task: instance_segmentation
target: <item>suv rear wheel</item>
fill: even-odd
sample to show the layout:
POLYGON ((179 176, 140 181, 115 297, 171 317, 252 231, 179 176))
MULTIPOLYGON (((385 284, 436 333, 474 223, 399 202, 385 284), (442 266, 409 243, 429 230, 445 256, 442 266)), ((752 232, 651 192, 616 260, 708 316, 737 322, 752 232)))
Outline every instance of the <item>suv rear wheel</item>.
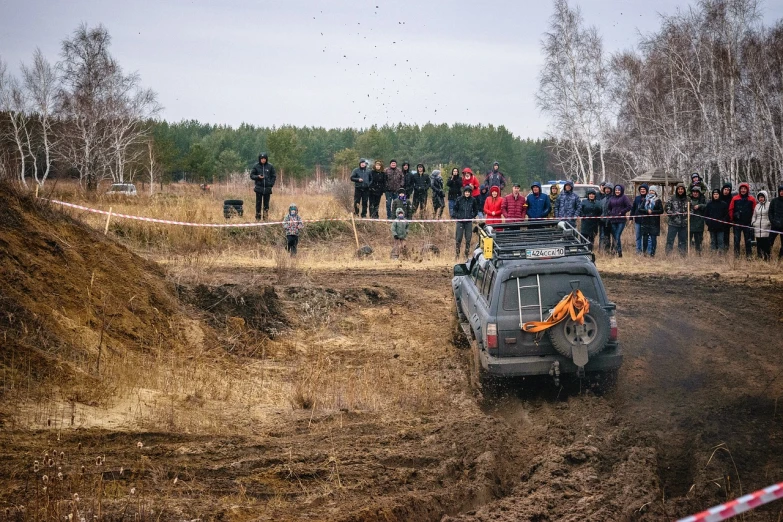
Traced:
POLYGON ((555 349, 562 355, 568 358, 572 358, 572 348, 580 344, 587 343, 588 356, 595 356, 605 348, 610 334, 610 322, 608 314, 598 302, 588 298, 590 309, 584 317, 584 329, 574 321, 569 318, 549 329, 548 334, 555 349))

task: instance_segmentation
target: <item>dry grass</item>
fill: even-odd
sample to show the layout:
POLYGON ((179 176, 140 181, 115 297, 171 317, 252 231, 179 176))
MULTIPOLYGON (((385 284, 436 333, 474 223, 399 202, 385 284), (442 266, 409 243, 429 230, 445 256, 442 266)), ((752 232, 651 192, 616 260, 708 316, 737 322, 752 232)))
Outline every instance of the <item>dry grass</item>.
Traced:
MULTIPOLYGON (((442 347, 429 330, 417 326, 399 335, 388 331, 388 316, 335 316, 333 305, 315 294, 298 302, 292 312, 307 326, 294 329, 283 339, 262 339, 246 335, 241 325, 231 324, 214 339, 207 339, 196 321, 180 320, 180 347, 157 347, 144 354, 121 349, 107 350, 100 374, 100 395, 111 399, 92 406, 63 400, 42 400, 26 405, 17 419, 22 425, 55 427, 110 425, 115 428, 164 427, 173 431, 216 432, 230 419, 242 418, 247 422, 229 422, 238 430, 264 420, 268 410, 290 407, 326 411, 346 409, 385 412, 401 409, 428 410, 441 400, 445 384, 399 371, 399 361, 389 355, 404 343, 416 345, 416 353, 437 353, 442 347), (224 348, 222 357, 205 347, 217 344, 224 348)), ((263 268, 275 275, 274 285, 307 285, 314 271, 372 270, 395 272, 437 268, 448 270, 454 265, 452 224, 413 224, 408 246, 413 255, 407 260, 389 259, 392 242, 386 223, 358 223, 359 244, 369 244, 375 252, 367 258, 357 259, 352 229, 349 223, 328 221, 307 224, 296 259, 284 251, 282 231, 278 226, 246 229, 205 229, 162 225, 116 219, 109 233, 164 265, 176 282, 216 284, 213 273, 221 268, 263 268), (421 247, 434 244, 441 253, 420 255, 421 247)), ((248 212, 239 222, 252 222, 253 193, 249 184, 217 186, 208 194, 195 187, 171 186, 167 192, 130 198, 85 195, 62 183, 53 196, 116 212, 185 221, 223 223, 222 199, 244 198, 248 212)), ((648 274, 666 284, 667 274, 740 278, 752 276, 783 279, 781 264, 719 256, 707 251, 701 256, 665 255, 662 235, 656 259, 640 257, 633 254, 633 228, 624 233, 625 258, 597 254, 597 265, 602 272, 648 274)), ((280 217, 293 199, 306 219, 345 218, 340 200, 346 188, 337 187, 337 195, 324 191, 315 194, 285 193, 274 195, 271 215, 280 217)), ((74 213, 90 225, 102 228, 104 218, 92 214, 74 213)))

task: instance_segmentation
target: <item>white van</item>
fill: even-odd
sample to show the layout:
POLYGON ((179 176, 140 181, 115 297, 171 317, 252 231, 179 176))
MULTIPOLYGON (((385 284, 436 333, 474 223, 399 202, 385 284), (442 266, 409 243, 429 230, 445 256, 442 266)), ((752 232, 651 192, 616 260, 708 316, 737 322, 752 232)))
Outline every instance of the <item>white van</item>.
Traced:
POLYGON ((130 183, 113 183, 107 193, 108 194, 116 194, 130 196, 137 196, 137 190, 134 184, 130 183))

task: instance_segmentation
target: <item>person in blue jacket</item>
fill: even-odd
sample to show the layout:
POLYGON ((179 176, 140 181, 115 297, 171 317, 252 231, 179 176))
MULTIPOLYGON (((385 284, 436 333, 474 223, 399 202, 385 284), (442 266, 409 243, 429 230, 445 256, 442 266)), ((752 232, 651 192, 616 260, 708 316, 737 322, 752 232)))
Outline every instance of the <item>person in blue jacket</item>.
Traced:
POLYGON ((551 210, 551 204, 549 196, 542 194, 541 185, 539 182, 534 182, 531 187, 531 192, 527 197, 527 202, 528 206, 527 215, 528 219, 543 218, 549 214, 551 210))

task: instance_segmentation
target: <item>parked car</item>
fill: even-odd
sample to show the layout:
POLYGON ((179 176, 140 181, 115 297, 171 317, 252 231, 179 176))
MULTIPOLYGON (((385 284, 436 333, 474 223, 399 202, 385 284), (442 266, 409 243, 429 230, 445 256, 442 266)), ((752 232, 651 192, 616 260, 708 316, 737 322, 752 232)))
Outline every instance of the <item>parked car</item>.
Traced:
POLYGON ((595 265, 590 243, 566 222, 548 221, 516 223, 512 229, 494 231, 491 226, 479 230, 482 242, 467 263, 455 265, 452 285, 455 307, 455 335, 471 348, 471 381, 478 386, 488 379, 520 376, 551 375, 558 384, 560 374, 612 376, 622 364, 622 353, 617 337, 616 305, 610 301, 595 265), (531 321, 545 322, 562 299, 579 289, 590 305, 582 325, 570 317, 539 333, 529 333, 522 326, 531 321))
POLYGON ((107 194, 117 194, 129 196, 138 196, 137 190, 134 184, 130 183, 113 183, 107 192, 107 194))

